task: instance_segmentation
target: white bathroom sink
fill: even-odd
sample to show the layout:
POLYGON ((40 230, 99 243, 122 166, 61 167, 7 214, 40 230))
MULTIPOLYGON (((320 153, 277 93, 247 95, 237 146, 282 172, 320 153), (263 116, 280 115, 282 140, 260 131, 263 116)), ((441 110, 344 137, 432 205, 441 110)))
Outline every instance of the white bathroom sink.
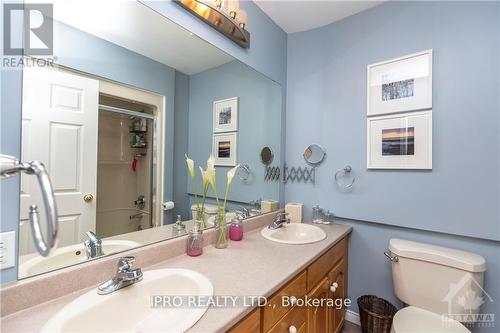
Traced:
POLYGON ((305 244, 317 242, 322 240, 326 238, 326 234, 321 228, 309 224, 297 223, 292 223, 288 224, 284 224, 282 227, 273 230, 266 227, 261 231, 262 236, 272 241, 280 243, 293 244, 305 244))
MULTIPOLYGON (((38 274, 64 267, 87 261, 86 253, 82 243, 58 248, 47 257, 35 256, 23 262, 22 257, 19 267, 19 277, 21 278, 38 274)), ((102 240, 102 249, 105 254, 109 254, 127 250, 140 246, 141 244, 133 241, 123 240, 102 240)))
POLYGON ((42 333, 73 332, 184 332, 194 325, 206 312, 208 305, 203 307, 152 307, 154 296, 169 296, 172 303, 172 296, 213 296, 213 287, 210 281, 203 275, 195 271, 184 269, 160 269, 145 272, 141 281, 107 295, 98 295, 96 288, 79 297, 67 305, 50 319, 41 330, 42 333))

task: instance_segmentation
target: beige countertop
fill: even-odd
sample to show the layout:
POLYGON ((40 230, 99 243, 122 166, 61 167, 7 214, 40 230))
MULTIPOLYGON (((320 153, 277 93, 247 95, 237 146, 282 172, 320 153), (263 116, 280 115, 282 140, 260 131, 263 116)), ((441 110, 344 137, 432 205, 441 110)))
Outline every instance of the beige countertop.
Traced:
MULTIPOLYGON (((324 225, 319 226, 327 233, 327 238, 320 242, 303 245, 290 245, 273 242, 263 238, 260 234, 260 229, 247 232, 242 242, 230 242, 228 249, 216 249, 211 245, 205 246, 203 256, 193 258, 186 255, 177 256, 145 268, 144 270, 164 268, 183 268, 195 270, 207 276, 214 286, 214 294, 222 296, 270 296, 294 276, 305 268, 335 243, 351 232, 352 227, 340 224, 324 225)), ((81 294, 96 287, 81 290, 39 305, 34 306, 1 318, 1 332, 38 332, 47 320, 63 307, 81 294)), ((188 331, 192 333, 225 332, 250 312, 251 307, 209 308, 205 315, 188 331)))

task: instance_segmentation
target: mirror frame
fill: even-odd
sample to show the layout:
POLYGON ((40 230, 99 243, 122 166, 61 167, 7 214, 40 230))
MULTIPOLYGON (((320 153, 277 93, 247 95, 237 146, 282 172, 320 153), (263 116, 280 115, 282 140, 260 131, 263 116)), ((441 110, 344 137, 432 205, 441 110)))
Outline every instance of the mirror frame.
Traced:
POLYGON ((323 162, 325 159, 327 154, 324 148, 320 145, 316 143, 311 143, 304 149, 304 153, 302 155, 306 163, 314 167, 318 166, 323 163, 323 162), (322 155, 319 161, 315 162, 312 162, 307 159, 305 155, 305 152, 313 146, 316 147, 317 147, 321 150, 322 154, 322 155))
POLYGON ((274 153, 272 149, 268 146, 266 146, 261 149, 260 158, 261 161, 265 166, 269 166, 273 162, 274 158, 274 153), (265 161, 263 157, 264 154, 265 153, 263 152, 268 150, 270 154, 270 156, 267 162, 265 161))

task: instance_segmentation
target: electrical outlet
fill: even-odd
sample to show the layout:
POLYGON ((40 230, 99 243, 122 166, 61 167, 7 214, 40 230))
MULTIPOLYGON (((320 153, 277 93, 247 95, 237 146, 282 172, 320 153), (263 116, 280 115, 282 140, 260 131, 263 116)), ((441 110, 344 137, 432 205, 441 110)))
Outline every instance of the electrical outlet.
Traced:
POLYGON ((16 231, 11 231, 9 232, 0 233, 0 269, 4 269, 16 266, 15 265, 15 251, 16 237, 15 239, 16 231))

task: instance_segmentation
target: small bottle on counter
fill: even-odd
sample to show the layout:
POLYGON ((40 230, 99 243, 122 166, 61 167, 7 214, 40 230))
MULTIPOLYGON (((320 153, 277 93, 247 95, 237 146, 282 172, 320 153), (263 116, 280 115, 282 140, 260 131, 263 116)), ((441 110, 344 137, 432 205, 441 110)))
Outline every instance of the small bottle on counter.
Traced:
POLYGON ((203 252, 203 235, 202 230, 200 230, 196 224, 190 229, 190 230, 188 234, 186 246, 186 254, 193 257, 200 256, 203 252))
POLYGON ((233 220, 230 225, 229 230, 229 238, 233 241, 238 241, 242 240, 243 236, 243 224, 242 219, 239 215, 237 218, 233 219, 233 220))
POLYGON ((173 226, 173 230, 178 232, 182 231, 186 229, 186 226, 183 224, 181 215, 177 215, 177 219, 174 225, 173 226))

